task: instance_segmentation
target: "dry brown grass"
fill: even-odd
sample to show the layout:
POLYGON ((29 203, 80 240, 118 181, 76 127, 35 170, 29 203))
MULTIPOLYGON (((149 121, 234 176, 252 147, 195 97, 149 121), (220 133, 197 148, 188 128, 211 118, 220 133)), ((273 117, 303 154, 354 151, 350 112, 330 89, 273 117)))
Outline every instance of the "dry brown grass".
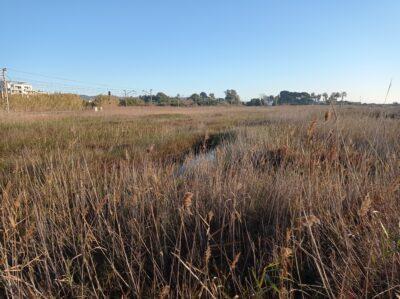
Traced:
MULTIPOLYGON (((85 103, 78 95, 74 94, 34 94, 32 95, 12 95, 9 97, 10 109, 11 111, 18 112, 25 111, 23 112, 32 111, 70 111, 83 110, 85 107, 85 103)), ((5 103, 2 102, 0 107, 1 111, 3 107, 5 103)))
MULTIPOLYGON (((92 109, 85 109, 81 111, 19 111, 8 114, 3 110, 0 110, 0 120, 9 122, 14 121, 23 121, 42 120, 59 119, 73 117, 79 117, 120 118, 125 117, 129 118, 162 115, 172 115, 176 114, 183 115, 191 115, 208 114, 219 117, 223 115, 226 116, 232 113, 235 115, 244 111, 243 117, 253 114, 259 114, 265 112, 266 108, 242 107, 231 106, 218 107, 220 106, 212 107, 203 106, 201 107, 185 107, 157 106, 145 106, 123 107, 119 107, 111 105, 106 105, 103 111, 96 112, 92 109)), ((269 108, 268 111, 271 112, 277 108, 269 108)))
POLYGON ((0 122, 0 295, 15 297, 203 297, 207 298, 252 297, 382 297, 393 298, 399 293, 400 277, 400 122, 394 109, 359 107, 337 108, 337 119, 325 115, 329 107, 281 107, 261 109, 237 108, 136 108, 105 110, 103 114, 87 111, 76 114, 66 113, 46 119, 12 114, 0 122))

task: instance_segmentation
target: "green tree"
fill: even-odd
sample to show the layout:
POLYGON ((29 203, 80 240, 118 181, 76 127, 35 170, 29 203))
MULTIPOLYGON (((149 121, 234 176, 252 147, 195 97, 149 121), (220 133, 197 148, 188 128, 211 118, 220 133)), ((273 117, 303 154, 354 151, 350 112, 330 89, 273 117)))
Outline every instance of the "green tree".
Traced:
POLYGON ((201 91, 200 96, 203 100, 205 100, 209 97, 208 96, 206 92, 202 92, 201 91))
POLYGON ((329 96, 325 91, 322 95, 322 97, 325 103, 326 101, 327 103, 329 96))
POLYGON ((209 103, 208 98, 209 100, 207 93, 205 92, 201 92, 200 94, 201 100, 200 105, 207 105, 209 104, 208 101, 209 103))
POLYGON ((193 94, 188 98, 191 100, 196 104, 200 104, 201 100, 201 98, 199 94, 195 93, 193 94))
POLYGON ((343 91, 340 93, 341 97, 341 101, 345 100, 343 99, 347 97, 347 93, 344 91, 343 91))
POLYGON ((164 93, 162 92, 158 92, 153 98, 153 100, 156 104, 161 105, 168 105, 170 102, 170 97, 164 93))
POLYGON ((263 105, 263 103, 261 99, 259 98, 254 98, 252 99, 248 102, 245 104, 248 106, 259 106, 263 105))
POLYGON ((280 105, 284 104, 295 105, 305 105, 312 104, 314 103, 314 99, 309 93, 305 92, 299 92, 281 91, 279 95, 279 103, 280 105))
POLYGON ((230 89, 229 91, 229 89, 225 91, 225 100, 230 104, 240 104, 240 98, 236 90, 230 89))
POLYGON ((335 102, 341 97, 341 93, 337 92, 332 92, 330 96, 329 97, 329 101, 331 102, 335 102))

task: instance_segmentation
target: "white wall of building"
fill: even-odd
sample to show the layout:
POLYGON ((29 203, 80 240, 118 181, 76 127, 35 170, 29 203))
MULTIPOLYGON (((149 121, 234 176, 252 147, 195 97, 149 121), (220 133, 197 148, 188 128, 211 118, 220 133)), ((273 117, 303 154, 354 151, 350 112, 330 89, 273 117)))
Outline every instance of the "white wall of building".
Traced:
MULTIPOLYGON (((29 94, 34 93, 34 91, 32 85, 29 84, 24 82, 20 82, 10 81, 11 82, 7 82, 7 90, 9 94, 29 94)), ((0 87, 2 89, 2 93, 4 90, 4 82, 1 82, 0 87)))

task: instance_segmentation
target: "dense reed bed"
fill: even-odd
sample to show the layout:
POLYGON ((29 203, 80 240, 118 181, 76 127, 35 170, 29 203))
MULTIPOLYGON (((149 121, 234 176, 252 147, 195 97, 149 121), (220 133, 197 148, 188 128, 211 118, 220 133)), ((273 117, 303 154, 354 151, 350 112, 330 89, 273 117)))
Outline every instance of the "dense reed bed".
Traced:
POLYGON ((391 298, 400 293, 400 134, 400 111, 393 108, 314 107, 308 106, 241 110, 219 109, 209 113, 175 114, 109 117, 71 116, 60 119, 8 121, 0 122, 0 294, 11 297, 145 297, 175 298, 290 297, 371 298, 375 296, 391 298))
MULTIPOLYGON (((56 93, 54 94, 42 94, 20 95, 12 95, 9 97, 10 111, 44 111, 83 110, 86 105, 80 96, 73 94, 68 94, 56 93)), ((2 105, 5 106, 5 104, 2 100, 2 105)))

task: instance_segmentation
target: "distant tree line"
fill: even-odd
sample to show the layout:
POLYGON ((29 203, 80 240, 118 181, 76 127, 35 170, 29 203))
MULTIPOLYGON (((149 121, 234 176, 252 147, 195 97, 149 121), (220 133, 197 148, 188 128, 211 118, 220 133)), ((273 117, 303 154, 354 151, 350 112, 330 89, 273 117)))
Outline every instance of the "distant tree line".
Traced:
POLYGON ((347 97, 347 92, 334 92, 329 95, 326 93, 319 94, 303 92, 299 92, 281 91, 279 95, 276 96, 270 95, 271 96, 263 95, 259 98, 254 98, 245 104, 248 106, 279 105, 299 105, 322 104, 328 104, 334 102, 340 101, 346 103, 350 103, 343 100, 347 97))
POLYGON ((195 93, 187 97, 183 97, 179 95, 173 96, 172 97, 162 92, 158 92, 157 94, 153 95, 145 94, 147 95, 141 95, 137 97, 126 97, 120 98, 120 105, 125 106, 153 105, 162 106, 205 106, 228 105, 239 105, 242 103, 240 98, 236 90, 230 89, 225 91, 225 98, 216 98, 213 92, 208 94, 205 92, 195 93))
MULTIPOLYGON (((264 106, 291 105, 328 104, 332 102, 351 103, 343 100, 347 97, 347 92, 334 92, 329 95, 326 93, 318 94, 314 93, 300 92, 282 91, 277 95, 262 95, 258 98, 253 98, 246 102, 242 102, 240 97, 236 90, 232 89, 225 90, 225 97, 221 98, 218 98, 212 93, 207 94, 206 92, 195 93, 187 97, 184 97, 178 94, 175 96, 170 96, 162 92, 159 92, 153 95, 150 94, 142 95, 135 97, 132 96, 119 98, 119 105, 124 106, 139 106, 146 105, 169 106, 205 106, 228 105, 264 106)), ((110 97, 104 96, 95 97, 104 100, 106 100, 110 97)), ((117 99, 116 97, 112 97, 113 99, 117 99)))

